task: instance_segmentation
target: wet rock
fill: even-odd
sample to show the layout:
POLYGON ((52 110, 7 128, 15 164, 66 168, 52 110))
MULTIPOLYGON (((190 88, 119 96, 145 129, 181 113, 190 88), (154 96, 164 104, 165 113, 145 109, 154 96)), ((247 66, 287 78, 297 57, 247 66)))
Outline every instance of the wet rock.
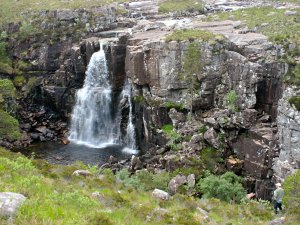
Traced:
POLYGON ((152 196, 157 199, 162 200, 169 200, 170 196, 168 193, 159 189, 155 189, 152 193, 152 196))
POLYGON ((118 159, 111 155, 110 154, 109 161, 108 159, 109 164, 114 164, 118 162, 118 159))
POLYGON ((26 199, 26 197, 21 194, 17 193, 9 192, 1 192, 0 195, 0 216, 3 217, 8 218, 12 217, 16 214, 18 209, 26 199))
POLYGON ((181 185, 185 184, 189 181, 187 181, 187 177, 184 175, 180 175, 182 174, 178 175, 172 179, 171 180, 168 185, 168 193, 169 191, 170 195, 173 195, 177 193, 178 189, 181 185))
POLYGON ((143 168, 143 165, 139 157, 138 157, 134 155, 133 155, 131 159, 131 162, 130 167, 131 171, 134 171, 139 170, 143 168))
POLYGON ((74 171, 72 175, 78 176, 82 176, 86 177, 87 176, 91 176, 92 174, 90 171, 86 170, 77 170, 75 171, 74 171))
POLYGON ((46 134, 47 130, 47 127, 45 126, 42 126, 35 128, 35 130, 43 134, 46 134))
POLYGON ((70 142, 71 141, 67 138, 63 138, 61 141, 64 145, 68 145, 70 142))

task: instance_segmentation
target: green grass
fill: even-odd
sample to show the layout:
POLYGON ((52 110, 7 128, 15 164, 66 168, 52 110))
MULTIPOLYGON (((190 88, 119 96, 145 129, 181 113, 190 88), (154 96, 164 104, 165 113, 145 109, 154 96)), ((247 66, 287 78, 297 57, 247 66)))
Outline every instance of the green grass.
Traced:
POLYGON ((94 1, 86 0, 50 0, 52 1, 46 0, 23 0, 17 1, 5 0, 1 0, 0 15, 0 23, 16 22, 20 20, 20 16, 21 12, 46 10, 65 9, 91 8, 97 6, 101 6, 109 4, 113 2, 126 2, 126 0, 92 0, 94 1))
POLYGON ((285 82, 290 84, 294 84, 299 86, 300 82, 300 68, 299 64, 296 59, 300 57, 300 9, 298 8, 292 9, 298 12, 298 14, 289 16, 285 16, 286 9, 275 9, 271 7, 262 7, 258 8, 254 7, 256 8, 252 8, 230 12, 217 13, 217 17, 214 15, 208 17, 208 21, 216 20, 221 21, 229 19, 238 20, 242 21, 247 27, 251 29, 256 28, 256 32, 261 33, 267 36, 271 42, 282 45, 284 47, 286 54, 282 56, 281 60, 289 64, 289 71, 285 78, 285 82), (295 46, 292 49, 291 46, 295 46))
POLYGON ((21 136, 20 130, 19 128, 19 124, 18 120, 13 117, 6 112, 1 109, 0 110, 0 137, 4 137, 11 140, 16 140, 20 138, 21 136))
MULTIPOLYGON (((28 198, 20 208, 13 224, 18 225, 28 224, 32 225, 53 224, 71 225, 75 224, 82 225, 94 224, 111 225, 132 225, 183 224, 206 224, 210 225, 217 224, 266 224, 273 219, 271 206, 265 202, 246 201, 242 204, 226 203, 217 199, 199 199, 177 194, 167 201, 161 201, 154 199, 151 195, 152 190, 158 183, 153 176, 148 177, 149 173, 142 172, 137 180, 140 185, 144 185, 149 191, 142 190, 125 184, 130 177, 127 172, 120 181, 120 174, 116 176, 109 170, 101 171, 95 167, 90 167, 80 163, 68 166, 58 165, 51 165, 44 161, 25 158, 20 154, 12 153, 0 147, 0 190, 21 193, 28 198), (87 177, 73 177, 72 172, 77 169, 89 169, 94 175, 87 177), (207 211, 210 219, 205 221, 203 215, 198 211, 198 207, 207 211), (91 195, 97 191, 98 195, 91 195), (101 177, 97 176, 101 173, 101 177)), ((160 178, 160 182, 167 183, 166 173, 160 178)), ((293 224, 293 218, 298 218, 292 214, 286 217, 293 224)), ((0 218, 0 224, 7 224, 4 218, 0 218)))
POLYGON ((162 13, 174 12, 187 11, 203 11, 203 6, 202 1, 196 0, 162 0, 159 4, 159 12, 162 13))
POLYGON ((171 34, 166 36, 165 40, 168 42, 171 41, 182 41, 187 40, 192 41, 196 40, 205 41, 210 41, 221 40, 223 36, 219 35, 216 35, 208 31, 203 30, 191 29, 187 29, 183 30, 176 30, 171 34))
MULTIPOLYGON (((244 22, 250 29, 257 27, 259 32, 264 34, 269 37, 270 40, 276 42, 281 42, 284 40, 290 40, 294 42, 296 41, 300 41, 300 9, 293 9, 298 11, 298 15, 289 16, 285 16, 284 14, 286 10, 284 9, 275 9, 271 7, 262 7, 258 8, 254 7, 256 8, 252 8, 230 12, 218 13, 218 18, 217 20, 221 21, 234 18, 234 20, 240 20, 244 22), (264 22, 266 26, 261 26, 264 22)), ((217 19, 213 16, 208 18, 209 21, 217 19)))

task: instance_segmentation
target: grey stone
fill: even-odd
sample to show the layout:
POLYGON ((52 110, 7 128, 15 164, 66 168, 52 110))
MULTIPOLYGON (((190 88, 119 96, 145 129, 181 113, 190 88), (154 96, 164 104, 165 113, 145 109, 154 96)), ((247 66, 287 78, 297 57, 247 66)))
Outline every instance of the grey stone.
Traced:
POLYGON ((213 128, 209 128, 204 134, 204 139, 213 147, 217 149, 219 149, 220 145, 218 138, 218 134, 216 132, 213 128))
POLYGON ((27 198, 23 195, 18 193, 8 192, 1 192, 0 195, 0 216, 7 217, 12 217, 16 215, 18 209, 21 205, 26 199, 27 198))
POLYGON ((189 188, 194 188, 195 186, 195 181, 196 183, 195 176, 194 174, 189 174, 187 177, 187 183, 189 188))
POLYGON ((72 175, 79 176, 91 176, 92 174, 90 171, 86 170, 78 170, 74 171, 72 175))
POLYGON ((170 195, 172 195, 176 194, 177 191, 180 186, 187 183, 187 177, 184 175, 178 174, 180 175, 178 175, 172 179, 171 180, 168 185, 168 193, 169 191, 170 195))
POLYGON ((167 192, 164 191, 159 189, 155 189, 152 193, 152 196, 157 199, 162 200, 169 200, 170 196, 167 192))

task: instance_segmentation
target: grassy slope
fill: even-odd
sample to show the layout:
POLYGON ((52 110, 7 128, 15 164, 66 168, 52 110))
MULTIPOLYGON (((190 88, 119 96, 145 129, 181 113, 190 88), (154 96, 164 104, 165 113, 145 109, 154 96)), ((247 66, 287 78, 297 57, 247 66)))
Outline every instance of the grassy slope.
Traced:
MULTIPOLYGON (((117 181, 116 177, 109 171, 102 172, 101 177, 97 176, 99 172, 96 167, 90 168, 80 163, 70 166, 54 166, 42 161, 31 160, 21 156, 20 154, 14 154, 0 148, 0 191, 6 191, 17 192, 25 195, 27 199, 25 203, 20 209, 14 224, 29 224, 33 225, 38 224, 76 224, 80 225, 89 224, 128 224, 132 225, 153 224, 240 224, 265 224, 272 219, 272 210, 268 205, 256 202, 250 202, 241 205, 225 203, 215 199, 207 200, 203 199, 199 200, 189 197, 181 195, 175 195, 170 201, 160 201, 156 200, 151 197, 151 192, 137 190, 132 187, 125 186, 121 183, 117 181), (93 172, 93 176, 85 178, 71 176, 72 172, 77 169, 88 169, 93 172), (200 207, 208 211, 211 219, 204 221, 203 216, 196 207, 200 207), (99 197, 93 197, 92 192, 99 192, 99 197)), ((5 220, 0 220, 0 224, 6 224, 5 220)))
POLYGON ((92 0, 94 1, 86 0, 30 0, 21 0, 17 1, 7 0, 1 0, 0 15, 0 23, 15 22, 20 19, 20 13, 33 10, 34 11, 42 10, 63 9, 90 8, 94 6, 100 6, 109 4, 113 2, 126 2, 126 0, 92 0))

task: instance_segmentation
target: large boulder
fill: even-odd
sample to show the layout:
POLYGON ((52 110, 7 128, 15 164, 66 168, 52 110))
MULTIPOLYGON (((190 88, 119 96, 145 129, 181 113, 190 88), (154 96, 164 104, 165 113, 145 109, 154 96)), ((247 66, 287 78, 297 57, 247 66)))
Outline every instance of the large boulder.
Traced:
POLYGON ((152 196, 157 199, 162 200, 168 200, 170 197, 170 195, 166 192, 162 190, 158 189, 156 189, 152 192, 152 196))
POLYGON ((27 198, 23 195, 18 193, 8 192, 1 192, 0 195, 0 217, 3 217, 8 218, 12 217, 16 214, 18 209, 26 199, 27 198))

